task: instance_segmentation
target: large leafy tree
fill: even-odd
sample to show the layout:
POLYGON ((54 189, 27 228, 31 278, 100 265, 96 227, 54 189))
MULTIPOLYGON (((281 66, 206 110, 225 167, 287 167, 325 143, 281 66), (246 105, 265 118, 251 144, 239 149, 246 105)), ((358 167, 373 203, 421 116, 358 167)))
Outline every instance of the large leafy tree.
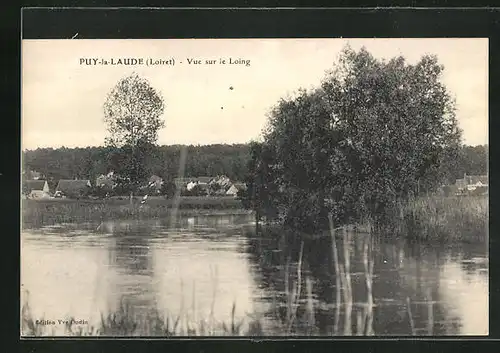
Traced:
POLYGON ((444 173, 440 163, 458 152, 460 145, 461 132, 458 128, 453 101, 440 79, 443 68, 434 56, 424 56, 414 65, 407 63, 402 56, 387 61, 376 59, 364 48, 357 52, 346 46, 339 59, 318 88, 312 91, 299 91, 295 97, 281 100, 270 113, 264 145, 273 151, 276 159, 274 164, 279 171, 273 181, 282 190, 274 202, 279 204, 281 215, 293 225, 309 230, 325 225, 325 212, 332 212, 337 222, 353 222, 368 217, 382 224, 395 203, 422 192, 431 191, 443 181, 444 173))
POLYGON ((157 140, 159 130, 164 127, 164 121, 162 117, 164 110, 164 102, 160 93, 152 87, 147 80, 134 73, 120 80, 108 95, 104 105, 104 119, 110 136, 106 139, 108 144, 114 146, 120 146, 127 145, 134 146, 140 143, 147 143, 154 144, 157 140))
POLYGON ((109 134, 106 140, 106 145, 114 147, 114 152, 111 157, 112 167, 120 176, 121 184, 133 192, 138 188, 140 184, 144 183, 150 172, 147 167, 147 157, 154 151, 154 146, 157 141, 159 130, 165 125, 162 117, 164 110, 164 101, 160 93, 152 87, 147 80, 134 73, 119 81, 114 88, 110 91, 104 104, 104 118, 109 134))
POLYGON ((388 61, 375 59, 365 48, 357 52, 347 47, 343 51, 339 63, 325 79, 322 84, 332 116, 335 117, 334 128, 339 130, 344 137, 343 144, 347 144, 356 183, 353 188, 356 198, 361 199, 370 216, 377 217, 385 214, 387 207, 396 200, 426 191, 433 190, 441 181, 442 177, 439 173, 439 165, 445 154, 454 153, 459 148, 461 132, 456 122, 454 102, 440 79, 444 67, 439 64, 435 56, 423 56, 416 65, 407 64, 403 57, 394 58, 388 61))

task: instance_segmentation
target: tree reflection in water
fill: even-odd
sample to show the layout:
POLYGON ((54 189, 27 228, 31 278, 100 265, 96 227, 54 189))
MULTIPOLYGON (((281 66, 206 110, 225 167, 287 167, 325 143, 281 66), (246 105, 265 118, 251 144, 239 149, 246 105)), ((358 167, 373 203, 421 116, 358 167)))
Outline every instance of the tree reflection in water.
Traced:
POLYGON ((250 260, 258 270, 261 287, 265 288, 271 308, 267 314, 276 322, 276 334, 321 335, 443 335, 458 334, 460 318, 450 316, 439 296, 440 270, 446 260, 445 250, 381 238, 341 228, 329 233, 314 237, 306 237, 287 230, 270 230, 268 234, 250 238, 248 248, 250 260))
POLYGON ((109 252, 110 266, 114 267, 116 271, 115 283, 109 283, 110 291, 117 294, 110 297, 111 303, 109 303, 110 311, 114 311, 123 312, 125 308, 139 317, 143 317, 155 311, 157 306, 152 286, 153 278, 153 270, 152 266, 149 242, 152 237, 153 227, 152 223, 136 221, 126 221, 122 222, 115 222, 113 229, 113 245, 108 248, 109 252))

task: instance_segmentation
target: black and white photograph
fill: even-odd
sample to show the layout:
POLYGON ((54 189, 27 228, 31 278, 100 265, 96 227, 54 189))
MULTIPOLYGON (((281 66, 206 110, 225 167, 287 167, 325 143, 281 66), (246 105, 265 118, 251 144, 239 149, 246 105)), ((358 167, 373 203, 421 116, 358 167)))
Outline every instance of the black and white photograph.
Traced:
POLYGON ((113 337, 210 337, 479 336, 489 335, 488 38, 471 38, 79 39, 76 32, 72 39, 25 39, 21 41, 21 142, 20 337, 96 336, 113 337))

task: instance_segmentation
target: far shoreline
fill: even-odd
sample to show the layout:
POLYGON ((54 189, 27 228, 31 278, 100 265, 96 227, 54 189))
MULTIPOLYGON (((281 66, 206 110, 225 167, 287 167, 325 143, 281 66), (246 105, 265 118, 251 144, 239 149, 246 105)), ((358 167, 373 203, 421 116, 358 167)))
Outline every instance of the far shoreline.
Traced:
POLYGON ((38 228, 51 225, 63 223, 99 222, 126 219, 156 219, 170 217, 174 212, 179 216, 212 216, 235 215, 250 215, 253 211, 244 209, 240 200, 233 197, 181 197, 176 205, 176 200, 159 197, 150 199, 144 204, 140 204, 141 197, 135 197, 131 206, 129 198, 118 199, 100 199, 96 200, 88 199, 66 199, 22 200, 21 206, 22 214, 21 223, 23 229, 38 228))

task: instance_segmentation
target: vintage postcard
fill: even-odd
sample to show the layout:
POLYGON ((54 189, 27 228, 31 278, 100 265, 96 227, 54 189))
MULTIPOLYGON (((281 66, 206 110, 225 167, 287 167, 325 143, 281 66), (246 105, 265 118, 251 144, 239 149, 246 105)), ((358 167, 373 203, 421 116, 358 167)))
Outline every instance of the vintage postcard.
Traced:
POLYGON ((75 38, 64 40, 22 40, 21 302, 21 337, 56 336, 170 337, 175 336, 426 336, 487 335, 489 326, 488 167, 488 40, 480 38, 384 39, 256 39, 96 40, 75 38))

